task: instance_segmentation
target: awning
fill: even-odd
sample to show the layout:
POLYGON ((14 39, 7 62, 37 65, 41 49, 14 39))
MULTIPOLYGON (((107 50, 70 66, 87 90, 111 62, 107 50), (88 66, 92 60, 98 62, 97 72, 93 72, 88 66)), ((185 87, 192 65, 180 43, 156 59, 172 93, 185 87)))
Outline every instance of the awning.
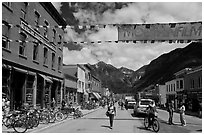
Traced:
POLYGON ((11 69, 11 66, 6 64, 2 64, 2 68, 11 69))
POLYGON ((102 97, 98 94, 100 93, 96 93, 99 99, 102 97))
POLYGON ((93 92, 92 93, 96 99, 100 99, 99 98, 97 94, 98 93, 93 92))
POLYGON ((44 76, 46 75, 38 74, 42 77, 47 81, 51 83, 52 83, 52 79, 51 81, 48 77, 44 76))
POLYGON ((21 72, 27 74, 28 72, 28 71, 20 68, 14 67, 13 67, 16 71, 21 72))

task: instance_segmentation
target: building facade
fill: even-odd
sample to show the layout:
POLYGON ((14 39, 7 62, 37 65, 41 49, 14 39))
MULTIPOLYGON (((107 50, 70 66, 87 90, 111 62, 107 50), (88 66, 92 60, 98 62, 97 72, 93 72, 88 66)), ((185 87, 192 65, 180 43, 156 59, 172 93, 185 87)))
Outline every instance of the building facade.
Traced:
POLYGON ((2 92, 11 102, 11 109, 16 109, 21 108, 22 104, 27 103, 32 106, 36 106, 45 107, 49 106, 52 98, 54 98, 59 103, 61 102, 63 77, 62 69, 63 53, 63 36, 64 32, 63 29, 52 27, 55 26, 66 26, 66 23, 51 3, 23 2, 3 2, 2 5, 2 72, 2 92))
POLYGON ((84 64, 85 72, 85 91, 84 96, 85 102, 88 102, 90 100, 89 96, 91 92, 92 88, 92 82, 91 84, 92 80, 91 82, 92 78, 91 79, 92 75, 91 77, 91 71, 92 69, 89 64, 84 64))
POLYGON ((202 107, 202 66, 200 66, 195 68, 194 68, 185 75, 184 80, 185 84, 184 82, 184 91, 185 99, 186 109, 192 111, 196 112, 199 111, 200 107, 202 107))
POLYGON ((77 82, 78 78, 74 76, 72 76, 68 74, 67 75, 67 70, 70 70, 68 69, 70 68, 67 69, 66 66, 63 66, 64 80, 64 84, 63 97, 66 103, 69 104, 77 104, 77 82))
POLYGON ((79 104, 81 104, 84 100, 85 83, 85 70, 83 66, 78 64, 74 64, 76 65, 64 65, 63 68, 67 70, 65 71, 64 72, 69 75, 77 78, 77 87, 76 98, 76 102, 79 104))
POLYGON ((167 103, 171 101, 175 102, 174 103, 174 107, 176 104, 176 80, 173 80, 169 81, 165 83, 166 89, 166 99, 167 103))
POLYGON ((91 79, 92 77, 92 82, 91 80, 92 84, 91 95, 90 96, 92 100, 97 100, 98 101, 101 97, 101 82, 96 76, 92 75, 91 79))

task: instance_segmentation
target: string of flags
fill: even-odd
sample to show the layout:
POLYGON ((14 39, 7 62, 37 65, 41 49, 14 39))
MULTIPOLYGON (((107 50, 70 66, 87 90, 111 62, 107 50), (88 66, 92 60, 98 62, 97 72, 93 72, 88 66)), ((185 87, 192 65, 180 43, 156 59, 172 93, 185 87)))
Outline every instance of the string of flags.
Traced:
MULTIPOLYGON (((157 40, 159 41, 153 40, 150 41, 146 40, 141 41, 137 40, 132 40, 134 41, 97 41, 93 42, 95 41, 85 42, 77 42, 71 41, 55 42, 50 42, 48 43, 67 44, 71 43, 76 44, 95 44, 110 43, 134 43, 134 44, 141 43, 156 43, 156 42, 160 43, 164 42, 173 43, 189 43, 193 41, 196 42, 201 42, 201 40, 168 40, 170 41, 162 40, 157 40)), ((39 43, 38 41, 34 40, 33 41, 31 40, 32 41, 26 40, 25 41, 19 40, 7 39, 3 39, 4 41, 11 42, 26 43, 39 43)))
MULTIPOLYGON (((151 24, 104 24, 88 25, 70 25, 62 26, 58 25, 54 26, 55 25, 51 26, 53 25, 37 25, 33 26, 28 24, 29 27, 40 28, 55 28, 64 29, 68 28, 75 29, 73 28, 84 29, 93 29, 106 28, 108 26, 119 27, 130 26, 134 25, 134 27, 140 26, 142 25, 147 28, 151 27, 151 25, 155 25, 156 24, 158 25, 163 24, 167 24, 172 28, 173 28, 177 25, 184 24, 190 24, 201 23, 202 25, 202 21, 197 21, 199 22, 187 22, 171 23, 157 23, 153 24, 155 23, 151 24)), ((1 24, 4 25, 9 25, 11 28, 16 27, 20 27, 20 25, 19 24, 3 23, 1 24)))
MULTIPOLYGON (((157 23, 158 24, 115 24, 95 25, 77 26, 82 29, 83 29, 83 27, 89 28, 91 29, 97 27, 102 26, 105 28, 106 25, 110 25, 117 26, 118 28, 118 40, 116 41, 109 40, 107 41, 84 41, 80 42, 72 41, 54 42, 55 43, 61 44, 62 43, 66 44, 70 43, 79 44, 90 44, 111 43, 152 43, 159 42, 180 43, 188 43, 192 41, 202 41, 202 22, 186 22, 184 23, 161 23, 161 25, 157 23), (176 28, 172 31, 171 28, 176 28), (191 24, 193 25, 188 25, 191 24)), ((22 29, 34 36, 38 35, 36 34, 32 34, 36 31, 30 27, 34 27, 36 28, 36 26, 29 25, 24 23, 25 22, 21 22, 21 24, 16 24, 16 25, 8 23, 3 20, 2 26, 3 25, 4 25, 12 27, 17 27, 22 29)), ((58 28, 74 28, 78 25, 74 26, 48 26, 38 25, 37 27, 40 28, 49 28, 53 27, 58 28)), ((10 42, 37 42, 35 41, 23 41, 3 38, 10 42)))

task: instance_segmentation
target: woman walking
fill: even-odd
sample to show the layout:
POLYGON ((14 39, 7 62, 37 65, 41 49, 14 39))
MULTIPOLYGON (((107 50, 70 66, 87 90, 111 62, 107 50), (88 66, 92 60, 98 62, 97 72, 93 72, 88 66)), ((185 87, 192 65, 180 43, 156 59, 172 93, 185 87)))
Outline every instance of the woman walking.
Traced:
POLYGON ((108 105, 108 110, 110 123, 110 128, 112 129, 113 128, 113 124, 114 116, 116 116, 116 109, 113 103, 114 102, 110 102, 109 107, 108 105))

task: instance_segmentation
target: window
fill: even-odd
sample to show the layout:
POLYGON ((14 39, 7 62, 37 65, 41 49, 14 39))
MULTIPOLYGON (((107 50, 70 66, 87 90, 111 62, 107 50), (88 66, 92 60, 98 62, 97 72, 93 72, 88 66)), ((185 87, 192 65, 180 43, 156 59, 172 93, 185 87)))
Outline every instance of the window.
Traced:
POLYGON ((35 21, 34 19, 35 23, 35 26, 38 31, 39 24, 40 16, 40 15, 36 10, 35 12, 35 21))
POLYGON ((7 7, 12 8, 12 2, 4 2, 4 3, 7 7))
POLYGON ((201 77, 198 77, 198 88, 201 88, 202 84, 202 80, 201 77))
POLYGON ((9 38, 10 26, 8 24, 4 23, 3 22, 2 29, 2 47, 8 49, 10 48, 9 43, 9 38))
POLYGON ((53 29, 53 35, 52 42, 54 43, 56 40, 56 31, 57 30, 53 29))
POLYGON ((62 42, 62 37, 63 36, 59 35, 59 44, 63 43, 62 42))
POLYGON ((33 46, 33 60, 37 61, 38 59, 38 45, 39 47, 38 43, 35 42, 33 46))
POLYGON ((180 80, 180 89, 183 89, 184 85, 183 87, 183 80, 180 80))
POLYGON ((190 79, 190 88, 193 89, 194 87, 194 79, 190 79))
POLYGON ((29 2, 24 2, 22 3, 21 14, 21 18, 25 20, 26 14, 28 3, 29 2))
POLYGON ((43 64, 46 65, 48 65, 48 49, 46 48, 44 48, 44 60, 43 64))
POLYGON ((52 68, 54 68, 55 62, 55 53, 52 53, 52 68))
POLYGON ((26 34, 22 33, 20 33, 20 41, 19 50, 19 54, 25 56, 25 55, 26 41, 25 43, 26 39, 26 36, 27 38, 26 34))
POLYGON ((176 88, 179 89, 179 81, 176 81, 176 88))
POLYGON ((61 70, 61 63, 62 61, 60 56, 58 59, 58 70, 61 70))
POLYGON ((43 22, 45 23, 44 30, 44 37, 48 38, 48 31, 49 23, 46 21, 43 22))

